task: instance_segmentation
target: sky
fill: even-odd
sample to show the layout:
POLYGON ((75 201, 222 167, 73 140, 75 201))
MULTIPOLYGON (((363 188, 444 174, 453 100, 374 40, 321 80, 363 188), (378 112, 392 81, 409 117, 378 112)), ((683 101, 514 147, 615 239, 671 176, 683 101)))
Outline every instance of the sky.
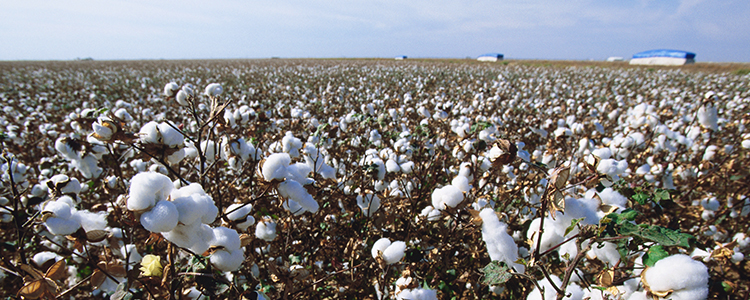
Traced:
POLYGON ((257 1, 247 0, 190 1, 134 0, 47 0, 0 0, 0 60, 67 60, 90 57, 97 60, 163 59, 284 58, 393 57, 402 55, 426 58, 458 58, 475 57, 484 53, 503 53, 507 59, 600 60, 613 56, 629 58, 636 52, 654 49, 671 49, 695 52, 697 62, 750 62, 750 0, 566 0, 478 0, 474 1, 442 0, 375 1, 353 0, 342 1, 298 0, 257 1))

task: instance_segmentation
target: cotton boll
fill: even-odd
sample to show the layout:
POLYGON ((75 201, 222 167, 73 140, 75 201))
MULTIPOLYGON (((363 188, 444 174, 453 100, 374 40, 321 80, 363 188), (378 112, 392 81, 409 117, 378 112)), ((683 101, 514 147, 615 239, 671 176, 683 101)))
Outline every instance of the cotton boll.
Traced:
POLYGON ((401 300, 437 300, 437 292, 434 290, 422 288, 415 288, 409 289, 402 290, 396 295, 396 299, 401 300))
POLYGON ((673 289, 672 299, 705 299, 708 295, 708 269, 703 263, 694 260, 688 256, 683 254, 676 254, 657 261, 654 266, 645 270, 645 277, 642 277, 648 285, 651 291, 658 291, 665 292, 673 289), (685 297, 675 298, 677 294, 685 297))
POLYGON ((380 208, 381 202, 378 196, 374 194, 370 193, 366 193, 363 195, 358 195, 356 201, 357 199, 357 204, 361 209, 365 216, 370 217, 380 208))
POLYGON ((267 157, 267 158, 263 164, 261 171, 265 180, 267 181, 271 181, 275 179, 282 180, 288 174, 287 167, 291 162, 291 156, 287 153, 275 153, 267 157))
POLYGON ((299 149, 303 146, 302 141, 298 138, 294 137, 291 132, 287 132, 285 136, 283 137, 281 142, 282 144, 282 151, 289 154, 292 157, 299 157, 299 149))
POLYGON ((524 273, 524 266, 515 262, 518 258, 518 248, 513 239, 507 232, 507 224, 499 221, 499 219, 492 208, 485 208, 480 211, 479 215, 482 220, 482 237, 486 244, 491 260, 496 261, 501 261, 517 269, 518 272, 524 273))
POLYGON ((173 189, 174 187, 171 180, 165 175, 153 172, 143 172, 135 175, 131 180, 128 200, 127 201, 127 207, 129 210, 136 211, 145 210, 155 205, 157 201, 165 200, 173 189))
POLYGON ((223 92, 223 88, 220 84, 216 83, 212 83, 208 85, 207 85, 205 89, 205 95, 210 97, 214 97, 218 96, 223 92))
POLYGON ((44 222, 45 226, 50 233, 54 235, 69 235, 75 232, 80 228, 80 224, 77 220, 73 219, 64 219, 60 218, 50 217, 44 222))
POLYGON ((227 248, 225 249, 219 249, 214 252, 209 258, 210 263, 216 268, 221 271, 225 272, 229 272, 238 270, 242 265, 242 264, 245 259, 244 255, 243 250, 238 248, 230 250, 227 248))
MULTIPOLYGON (((544 296, 539 289, 535 287, 527 297, 526 299, 529 300, 556 299, 557 293, 555 289, 552 284, 546 278, 538 281, 538 286, 542 287, 544 291, 544 296)), ((567 295, 563 299, 568 300, 581 300, 583 297, 583 291, 577 284, 571 284, 566 287, 565 293, 567 295), (569 294, 571 296, 567 296, 569 294)), ((551 276, 552 282, 558 287, 563 283, 559 278, 555 276, 551 276)))
POLYGON ((429 221, 435 221, 439 220, 441 214, 440 210, 436 209, 432 206, 427 206, 421 211, 420 216, 424 217, 429 221))
POLYGON ((164 88, 164 95, 168 97, 172 97, 173 96, 178 92, 180 88, 178 84, 174 82, 169 82, 171 83, 166 84, 164 88))
POLYGON ((718 131, 718 125, 717 121, 718 121, 717 109, 715 105, 710 102, 705 102, 698 110, 698 121, 701 126, 705 128, 709 129, 713 131, 718 131))
MULTIPOLYGON (((545 220, 545 227, 549 226, 553 228, 553 230, 545 230, 542 235, 540 247, 540 251, 545 251, 560 243, 564 240, 562 233, 558 233, 553 224, 554 221, 550 218, 548 216, 545 220)), ((532 241, 532 245, 536 246, 539 241, 538 232, 541 222, 541 218, 535 218, 531 223, 527 232, 527 239, 532 241)))
POLYGON ((432 194, 432 203, 435 208, 442 210, 446 209, 446 207, 454 207, 460 203, 463 199, 463 193, 457 186, 449 185, 442 188, 435 189, 432 194))
POLYGON ((399 261, 403 258, 406 245, 403 241, 396 241, 392 243, 388 238, 381 238, 373 244, 373 247, 371 251, 373 258, 382 257, 386 264, 391 264, 395 263, 399 261))
POLYGON ((209 249, 209 243, 213 238, 213 229, 206 224, 198 222, 191 224, 178 224, 173 230, 161 233, 166 239, 180 247, 188 249, 194 253, 201 254, 209 249))
POLYGON ((374 243, 372 247, 371 252, 373 258, 376 258, 391 245, 391 241, 387 238, 381 238, 374 243))
POLYGON ((278 189, 279 195, 287 199, 297 202, 304 210, 314 213, 318 211, 319 205, 301 184, 293 180, 288 179, 283 182, 279 184, 278 189))
POLYGON ((455 177, 454 178, 451 183, 451 185, 457 187, 460 191, 464 192, 468 192, 471 188, 468 178, 460 175, 455 177))
POLYGON ((627 203, 627 198, 611 188, 606 188, 600 192, 599 191, 599 196, 602 200, 602 204, 617 206, 622 208, 626 207, 627 203))
POLYGON ((702 158, 703 161, 712 161, 717 152, 718 148, 718 147, 714 145, 711 145, 707 147, 702 158))
POLYGON ((401 171, 399 164, 394 160, 393 159, 389 159, 385 162, 386 170, 387 172, 392 173, 398 172, 401 171))
POLYGON ((298 182, 304 185, 309 184, 314 182, 313 179, 306 177, 313 171, 308 164, 304 163, 295 163, 288 166, 287 167, 288 174, 287 178, 298 182))
POLYGON ((104 230, 107 226, 107 212, 91 212, 87 210, 80 210, 73 213, 72 217, 80 223, 82 228, 87 232, 98 230, 104 230))
MULTIPOLYGON (((251 204, 244 204, 234 203, 227 207, 225 211, 227 212, 227 218, 234 221, 244 219, 251 211, 253 207, 251 204)), ((251 215, 248 219, 253 217, 251 215)))
POLYGON ((270 218, 267 217, 262 220, 256 225, 255 236, 260 239, 267 241, 272 241, 277 237, 276 229, 277 223, 270 218))
POLYGON ((589 252, 590 256, 594 257, 605 263, 607 266, 612 267, 617 266, 618 262, 620 261, 621 257, 617 249, 617 245, 613 243, 609 242, 605 242, 601 243, 598 243, 592 247, 592 248, 589 252))
POLYGON ((149 211, 141 215, 140 221, 144 228, 152 232, 165 232, 173 230, 177 224, 179 219, 179 214, 175 205, 170 201, 163 200, 156 203, 156 205, 149 211))
POLYGON ((240 241, 240 237, 238 233, 234 230, 226 227, 217 227, 213 229, 213 239, 208 243, 212 246, 219 246, 227 249, 232 250, 240 249, 241 246, 240 241))

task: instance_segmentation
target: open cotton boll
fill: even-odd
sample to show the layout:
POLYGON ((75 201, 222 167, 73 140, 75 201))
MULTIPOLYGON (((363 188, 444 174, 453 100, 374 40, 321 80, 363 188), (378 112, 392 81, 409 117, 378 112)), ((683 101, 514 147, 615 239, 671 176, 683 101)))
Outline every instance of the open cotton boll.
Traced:
POLYGON ((298 182, 293 180, 288 179, 283 182, 279 184, 278 188, 279 195, 287 199, 293 200, 299 204, 303 209, 312 213, 317 212, 319 208, 319 204, 315 201, 306 189, 298 182))
POLYGON ((209 225, 198 222, 191 224, 177 224, 172 231, 162 232, 162 236, 179 247, 185 248, 199 255, 205 252, 209 247, 209 243, 213 238, 213 229, 209 225))
MULTIPOLYGON (((556 222, 549 217, 545 217, 545 228, 551 228, 551 230, 545 230, 542 235, 540 247, 540 251, 545 251, 562 242, 564 239, 562 235, 565 232, 558 232, 556 222)), ((533 242, 530 244, 535 246, 539 241, 538 232, 541 222, 541 218, 535 218, 531 223, 527 232, 527 239, 533 242)))
POLYGON ((209 258, 210 263, 216 268, 221 271, 225 272, 229 272, 238 270, 242 265, 242 264, 245 259, 244 255, 243 250, 238 248, 234 249, 227 248, 225 249, 219 249, 214 252, 209 258))
POLYGON ((78 223, 80 223, 82 228, 87 232, 95 230, 104 230, 107 226, 107 212, 91 212, 87 210, 79 210, 73 213, 73 218, 77 220, 78 223))
POLYGON ((409 289, 402 290, 396 295, 396 299, 401 300, 437 300, 437 292, 434 290, 422 288, 415 288, 409 289))
POLYGON ((262 167, 261 171, 265 180, 267 181, 271 181, 275 179, 281 180, 285 178, 288 174, 287 167, 291 162, 291 156, 287 153, 274 153, 267 157, 262 167))
MULTIPOLYGON (((552 284, 545 278, 538 281, 538 283, 535 287, 527 297, 526 299, 529 300, 556 299, 558 294, 552 284), (536 286, 539 286, 541 286, 544 291, 544 296, 541 292, 536 286)), ((565 295, 564 300, 581 300, 584 294, 583 290, 576 284, 569 284, 565 290, 565 295)), ((559 278, 555 276, 551 276, 552 282, 558 287, 563 283, 559 278)))
POLYGON ((166 84, 164 88, 164 95, 168 97, 174 96, 179 90, 180 88, 178 84, 174 82, 170 82, 166 84))
POLYGON ((709 129, 713 131, 718 131, 718 121, 717 108, 713 103, 707 102, 702 105, 698 110, 698 121, 701 126, 705 128, 709 129))
POLYGON ((204 194, 202 195, 197 193, 172 199, 172 201, 179 213, 179 222, 185 224, 190 224, 199 221, 208 224, 214 221, 218 214, 218 210, 210 196, 204 194))
POLYGON ((213 229, 213 239, 208 243, 212 246, 218 246, 223 247, 229 250, 235 250, 240 249, 241 245, 240 242, 240 238, 239 234, 235 230, 225 227, 217 227, 213 229))
POLYGON ((479 215, 482 220, 482 237, 486 244, 491 260, 504 262, 508 265, 514 267, 518 272, 523 273, 525 269, 524 266, 515 262, 518 258, 518 248, 513 239, 507 232, 507 224, 500 222, 498 217, 492 208, 485 208, 480 211, 479 215))
POLYGON ((140 218, 140 221, 144 228, 152 232, 165 232, 173 230, 177 224, 180 216, 176 206, 170 201, 163 200, 156 203, 156 205, 150 210, 142 214, 140 218))
POLYGON ((33 256, 32 260, 37 266, 41 267, 46 263, 50 263, 58 261, 63 258, 63 257, 56 253, 49 251, 43 251, 38 253, 33 256))
POLYGON ((362 211, 365 216, 370 217, 380 208, 381 202, 378 196, 371 193, 367 193, 363 195, 358 195, 356 200, 358 205, 362 211))
POLYGON ((711 146, 706 147, 706 149, 702 158, 703 161, 712 161, 717 152, 718 148, 718 147, 714 145, 709 145, 711 146))
POLYGON ((645 274, 643 278, 651 291, 655 291, 664 292, 672 290, 671 299, 706 299, 708 295, 708 278, 709 276, 707 267, 702 263, 693 259, 686 255, 682 254, 676 254, 657 261, 653 267, 644 270, 645 274))
POLYGON ((611 188, 606 188, 600 192, 599 191, 599 196, 603 204, 617 206, 622 208, 626 207, 627 203, 627 198, 611 188))
POLYGON ((299 138, 294 137, 291 132, 286 132, 285 136, 283 137, 281 142, 282 144, 282 151, 289 154, 292 157, 299 157, 300 154, 299 151, 303 144, 299 138))
POLYGON ((447 207, 454 207, 463 201, 464 196, 462 191, 457 187, 452 185, 448 185, 441 188, 434 190, 431 197, 433 206, 438 209, 443 210, 447 207))
POLYGON ((223 88, 220 84, 216 83, 212 83, 208 85, 207 85, 204 92, 206 96, 214 97, 218 96, 223 93, 223 88))
POLYGON ((371 251, 373 258, 377 258, 379 256, 384 260, 386 264, 392 264, 396 263, 402 259, 405 253, 406 248, 406 244, 402 241, 398 241, 392 242, 387 238, 381 238, 373 244, 373 247, 371 251))
POLYGON ((174 188, 172 181, 165 175, 154 172, 143 172, 135 175, 131 180, 129 192, 129 196, 127 202, 127 208, 132 211, 136 211, 145 210, 155 205, 157 201, 166 200, 170 193, 174 188))
POLYGON ((262 239, 266 241, 272 241, 277 237, 276 229, 277 223, 269 217, 264 217, 264 219, 259 222, 256 226, 255 235, 257 238, 262 239))
POLYGON ((612 267, 617 266, 618 262, 620 261, 621 257, 617 249, 617 245, 613 243, 609 242, 604 242, 602 243, 598 243, 592 247, 588 253, 590 257, 596 258, 605 263, 607 266, 612 267))
POLYGON ((313 171, 308 164, 304 163, 295 163, 290 165, 286 168, 288 173, 287 178, 298 182, 304 185, 313 183, 315 181, 311 178, 306 177, 313 171))
POLYGON ((432 206, 427 206, 421 211, 420 215, 424 217, 429 221, 435 221, 439 220, 441 214, 440 210, 436 209, 432 206))
POLYGON ((460 191, 464 192, 468 192, 471 188, 468 178, 464 176, 458 175, 452 180, 451 185, 457 187, 460 191))
POLYGON ((72 212, 73 208, 67 203, 59 201, 49 202, 45 207, 44 212, 52 213, 52 217, 47 217, 44 223, 49 232, 55 235, 68 235, 73 233, 81 227, 80 222, 72 216, 72 212))

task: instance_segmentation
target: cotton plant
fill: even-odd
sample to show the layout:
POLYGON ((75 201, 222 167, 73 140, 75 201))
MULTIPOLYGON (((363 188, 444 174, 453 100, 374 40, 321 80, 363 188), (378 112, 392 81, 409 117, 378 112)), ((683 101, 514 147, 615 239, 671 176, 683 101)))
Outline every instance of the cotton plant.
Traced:
POLYGON ((240 231, 246 231, 251 226, 255 224, 255 219, 250 213, 253 207, 250 203, 246 204, 234 203, 225 208, 226 219, 233 223, 236 228, 240 231))
POLYGON ((230 169, 237 171, 242 170, 243 165, 247 162, 256 161, 260 160, 262 158, 260 153, 251 142, 247 142, 241 138, 230 139, 227 137, 222 137, 221 144, 222 147, 221 158, 228 163, 230 169))
POLYGON ((357 204, 360 208, 365 216, 370 217, 381 208, 381 201, 379 197, 375 194, 371 192, 365 191, 365 192, 358 194, 356 200, 357 204))
POLYGON ((437 291, 427 288, 423 288, 419 286, 418 280, 411 277, 407 275, 396 280, 395 284, 396 288, 394 292, 396 299, 401 300, 437 300, 437 291))

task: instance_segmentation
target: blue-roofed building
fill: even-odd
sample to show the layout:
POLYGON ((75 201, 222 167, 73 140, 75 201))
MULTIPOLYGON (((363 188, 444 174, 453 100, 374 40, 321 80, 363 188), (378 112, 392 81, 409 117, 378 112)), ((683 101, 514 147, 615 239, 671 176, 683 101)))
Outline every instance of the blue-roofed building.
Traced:
POLYGON ((489 54, 484 54, 479 56, 477 59, 479 61, 484 61, 495 62, 501 60, 503 60, 504 57, 503 54, 497 53, 487 53, 489 54))
POLYGON ((691 52, 678 50, 658 49, 656 50, 652 50, 636 53, 630 61, 630 65, 682 65, 694 63, 696 54, 691 52))

